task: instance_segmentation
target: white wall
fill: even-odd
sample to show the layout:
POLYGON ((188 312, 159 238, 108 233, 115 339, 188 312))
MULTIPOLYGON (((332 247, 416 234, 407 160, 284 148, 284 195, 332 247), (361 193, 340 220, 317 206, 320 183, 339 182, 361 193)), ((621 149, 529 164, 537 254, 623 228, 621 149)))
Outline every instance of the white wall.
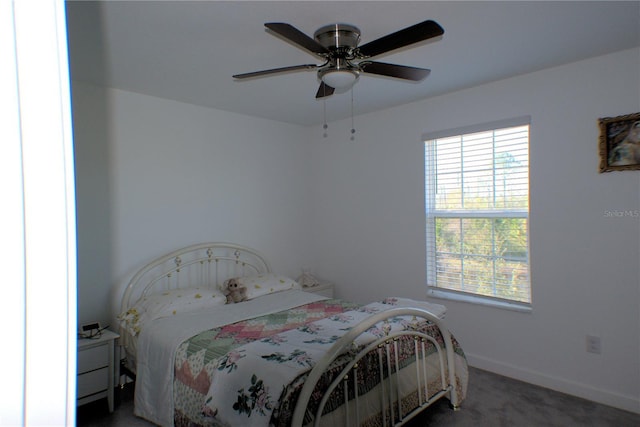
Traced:
POLYGON ((538 72, 355 118, 356 141, 349 141, 350 120, 331 124, 328 139, 313 131, 313 215, 316 271, 336 282, 338 296, 363 302, 393 294, 421 298, 425 296, 424 202, 424 147, 420 139, 423 133, 520 116, 531 115, 530 174, 530 240, 533 313, 522 313, 450 301, 440 301, 448 306, 447 320, 473 365, 640 413, 640 217, 606 217, 606 211, 640 212, 640 171, 598 174, 598 118, 640 112, 640 51, 636 49, 538 72), (599 335, 602 340, 602 355, 585 352, 585 334, 599 335))
POLYGON ((119 307, 121 287, 136 270, 157 256, 182 246, 208 241, 227 241, 246 245, 265 253, 276 271, 296 277, 308 260, 309 203, 305 172, 308 165, 299 159, 307 159, 306 128, 161 99, 128 92, 74 83, 73 92, 78 204, 78 264, 79 324, 97 320, 107 324, 113 322, 112 315, 119 307))

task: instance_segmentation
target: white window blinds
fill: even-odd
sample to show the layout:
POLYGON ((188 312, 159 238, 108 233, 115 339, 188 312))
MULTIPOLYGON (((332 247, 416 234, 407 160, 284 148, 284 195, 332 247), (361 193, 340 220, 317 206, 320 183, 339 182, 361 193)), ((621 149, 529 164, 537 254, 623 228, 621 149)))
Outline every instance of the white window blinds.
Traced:
POLYGON ((504 127, 489 125, 485 129, 425 138, 425 162, 427 245, 427 283, 429 287, 530 304, 529 258, 528 253, 529 124, 528 118, 504 127))

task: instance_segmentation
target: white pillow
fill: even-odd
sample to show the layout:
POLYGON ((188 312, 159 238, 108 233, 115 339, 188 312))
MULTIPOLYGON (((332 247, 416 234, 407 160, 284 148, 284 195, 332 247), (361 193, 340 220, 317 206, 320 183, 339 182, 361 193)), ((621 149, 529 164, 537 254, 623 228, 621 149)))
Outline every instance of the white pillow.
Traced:
POLYGON ((294 280, 288 277, 271 273, 258 274, 260 275, 239 277, 235 279, 241 284, 246 287, 247 298, 252 299, 264 295, 291 289, 301 289, 301 286, 294 280))
POLYGON ((145 323, 159 318, 172 316, 181 313, 187 313, 217 305, 223 305, 226 301, 226 297, 217 289, 196 287, 192 288, 174 289, 148 295, 140 299, 128 310, 118 316, 122 326, 134 336, 136 336, 144 326, 145 323))

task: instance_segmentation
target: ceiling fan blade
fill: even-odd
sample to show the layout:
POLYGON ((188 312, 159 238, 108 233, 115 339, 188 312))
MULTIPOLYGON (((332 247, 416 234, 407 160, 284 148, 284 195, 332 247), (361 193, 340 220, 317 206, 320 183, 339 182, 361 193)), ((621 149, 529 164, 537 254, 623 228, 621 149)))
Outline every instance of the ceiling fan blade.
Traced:
POLYGON ((325 54, 329 53, 328 49, 321 45, 313 39, 291 25, 286 23, 265 23, 264 26, 282 36, 302 48, 317 55, 325 54))
POLYGON ((329 96, 333 94, 335 90, 333 87, 327 85, 323 82, 321 82, 320 87, 319 87, 315 97, 317 99, 329 96))
POLYGON ((444 34, 443 28, 437 23, 431 20, 427 20, 388 35, 365 44, 357 49, 362 57, 373 57, 387 52, 444 34))
POLYGON ((317 68, 317 65, 313 64, 305 64, 301 65, 298 65, 265 70, 258 71, 247 73, 233 75, 233 78, 240 79, 259 77, 274 74, 287 72, 300 70, 313 69, 317 68))
POLYGON ((365 62, 360 64, 361 70, 366 73, 374 74, 403 79, 414 81, 420 81, 427 77, 430 74, 431 70, 427 69, 379 62, 375 62, 365 62))

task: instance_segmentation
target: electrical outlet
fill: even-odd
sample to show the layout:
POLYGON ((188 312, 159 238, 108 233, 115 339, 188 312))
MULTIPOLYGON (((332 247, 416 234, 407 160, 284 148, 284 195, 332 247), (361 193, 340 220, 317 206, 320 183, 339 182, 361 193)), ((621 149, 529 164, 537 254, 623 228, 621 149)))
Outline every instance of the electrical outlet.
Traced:
POLYGON ((596 354, 600 354, 602 349, 602 346, 600 337, 591 335, 587 335, 586 338, 586 351, 592 353, 596 354))

